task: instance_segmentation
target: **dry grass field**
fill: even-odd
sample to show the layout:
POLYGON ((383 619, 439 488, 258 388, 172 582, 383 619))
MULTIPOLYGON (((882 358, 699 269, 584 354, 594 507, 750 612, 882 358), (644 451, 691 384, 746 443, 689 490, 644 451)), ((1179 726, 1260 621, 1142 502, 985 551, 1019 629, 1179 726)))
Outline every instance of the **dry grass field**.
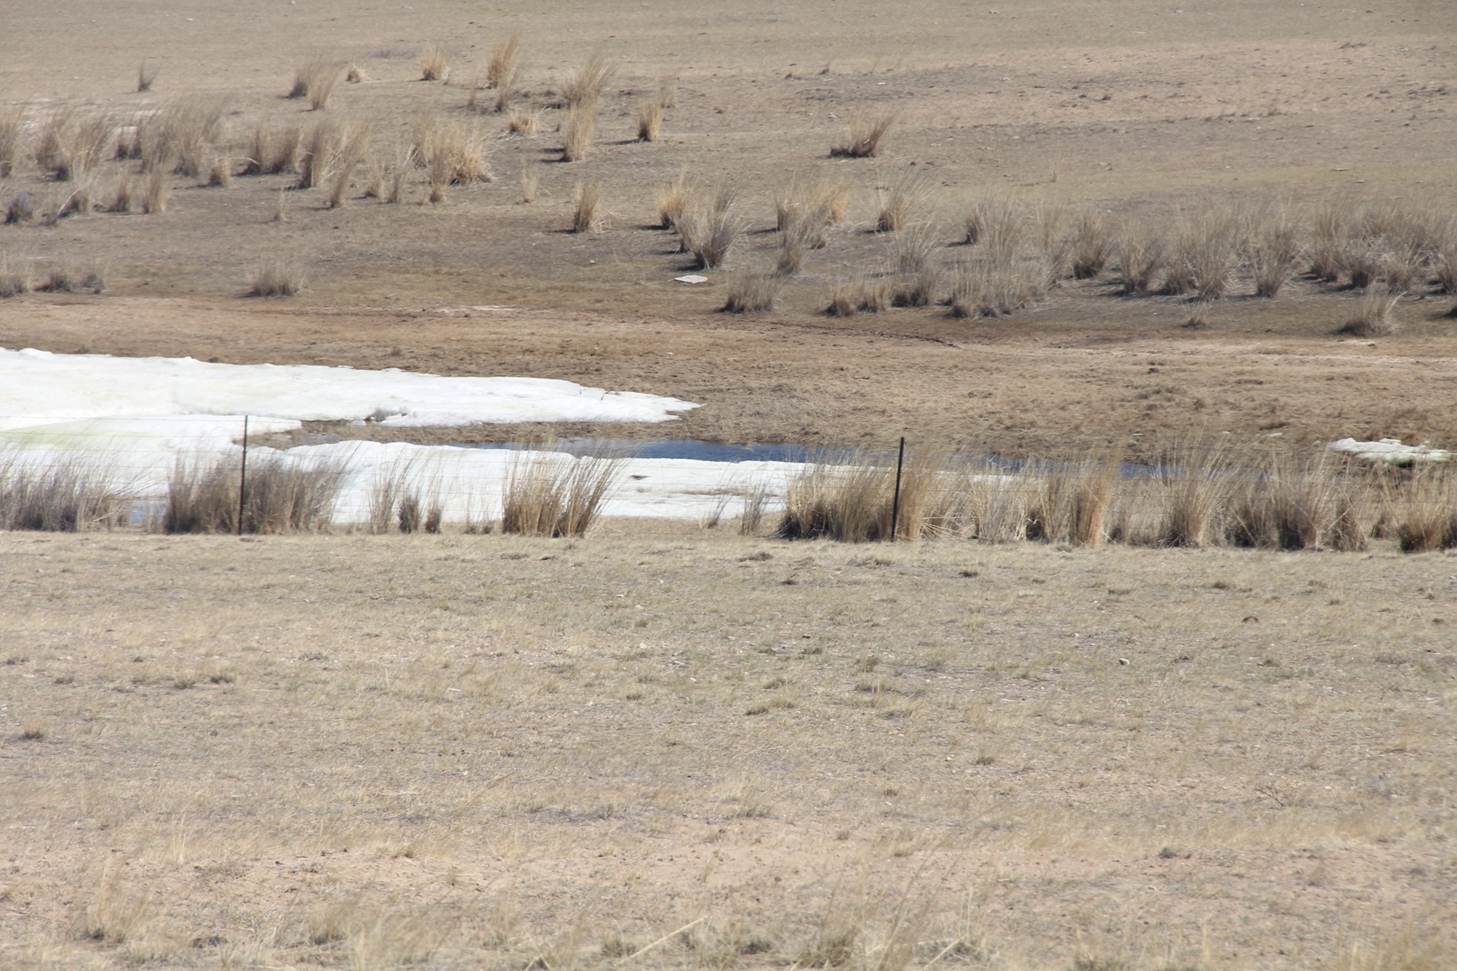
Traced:
POLYGON ((958 540, 898 545, 787 544, 686 527, 612 521, 591 539, 570 543, 496 536, 169 538, 131 534, 0 535, 0 578, 7 607, 0 625, 0 811, 6 835, 0 890, 0 963, 7 967, 759 967, 1231 968, 1438 969, 1452 960, 1454 893, 1454 559, 1442 554, 1289 554, 976 546, 958 540))
MULTIPOLYGON (((1457 962, 1455 561, 1450 553, 1399 554, 1391 538, 1351 553, 974 543, 794 544, 690 526, 607 520, 579 541, 490 536, 0 534, 0 968, 729 969, 733 968, 1434 971, 1457 962)), ((9 4, 0 17, 0 347, 559 378, 703 403, 670 426, 420 429, 418 441, 511 439, 546 433, 885 448, 895 441, 1036 456, 1103 448, 1137 461, 1193 441, 1309 449, 1339 436, 1457 442, 1457 7, 1446 0, 1215 0, 1183 6, 1149 0, 769 4, 250 0, 211 4, 9 4)))

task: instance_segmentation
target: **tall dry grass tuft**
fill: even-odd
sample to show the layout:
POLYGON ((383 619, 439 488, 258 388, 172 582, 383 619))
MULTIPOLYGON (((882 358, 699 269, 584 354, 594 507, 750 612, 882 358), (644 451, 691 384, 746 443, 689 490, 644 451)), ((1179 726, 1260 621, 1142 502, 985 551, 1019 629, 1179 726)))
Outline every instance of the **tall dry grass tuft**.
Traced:
POLYGON ((1243 243, 1244 255, 1254 279, 1257 297, 1275 298, 1283 286, 1293 275, 1303 253, 1300 224, 1286 206, 1266 207, 1251 217, 1252 223, 1243 243))
MULTIPOLYGON (((1444 294, 1457 294, 1457 215, 1449 216, 1437 230, 1433 245, 1432 260, 1438 286, 1444 294)), ((3 156, 0 156, 0 169, 3 169, 3 156)))
POLYGON ((1275 546, 1284 550, 1314 549, 1320 545, 1325 531, 1331 524, 1333 509, 1332 481, 1328 470, 1319 462, 1306 462, 1286 453, 1278 453, 1272 462, 1266 482, 1270 493, 1270 510, 1273 521, 1275 546))
POLYGON ((678 77, 675 73, 660 77, 658 83, 657 102, 663 109, 670 109, 676 107, 677 101, 678 77))
POLYGON ((1041 204, 1034 210, 1038 249, 1043 269, 1043 286, 1048 289, 1059 286, 1062 281, 1072 276, 1076 243, 1076 238, 1068 229, 1070 215, 1065 206, 1054 204, 1041 204))
POLYGON ((7 178, 13 173, 16 163, 23 155, 22 149, 25 126, 25 111, 23 107, 11 106, 0 109, 0 178, 7 178))
POLYGON ((563 144, 562 162, 574 162, 584 159, 589 152, 599 104, 593 99, 588 101, 572 103, 567 109, 562 125, 563 144))
POLYGON ((110 197, 110 201, 104 203, 106 211, 114 213, 128 213, 132 211, 135 186, 131 175, 124 173, 118 176, 110 197))
POLYGON ((605 451, 578 457, 547 451, 518 452, 509 468, 503 487, 501 532, 531 536, 582 537, 600 515, 607 497, 621 471, 622 459, 605 451))
POLYGON ((572 230, 575 233, 598 233, 602 227, 602 215, 599 210, 601 199, 601 184, 595 181, 581 183, 576 187, 572 230))
POLYGON ((1157 539, 1161 546, 1200 548, 1207 546, 1218 537, 1218 517, 1233 480, 1231 458, 1226 450, 1216 447, 1199 446, 1167 452, 1160 460, 1157 478, 1159 503, 1163 511, 1157 539))
POLYGON ((1393 314, 1394 308, 1404 294, 1387 292, 1382 287, 1370 286, 1361 298, 1354 315, 1340 328, 1340 332, 1362 337, 1392 336, 1398 331, 1398 324, 1393 314))
POLYGON ((43 124, 33 154, 37 165, 59 181, 81 180, 104 160, 114 155, 119 125, 112 113, 104 108, 83 112, 69 105, 63 105, 53 111, 43 124))
POLYGON ((937 231, 935 225, 929 222, 906 224, 895 233, 894 250, 897 272, 904 275, 918 274, 927 268, 931 256, 937 245, 937 231))
POLYGON ((31 288, 30 272, 28 262, 23 260, 13 260, 9 255, 0 255, 0 299, 7 299, 30 292, 31 288))
POLYGON ((830 151, 831 157, 856 158, 870 158, 879 156, 881 142, 898 117, 898 112, 889 111, 875 115, 858 119, 851 125, 849 141, 833 146, 830 151))
POLYGON ((307 94, 311 110, 318 111, 326 109, 334 88, 345 70, 341 64, 319 61, 310 66, 307 82, 307 94))
POLYGON ((1116 261, 1117 278, 1125 296, 1142 295, 1153 292, 1158 286, 1165 263, 1166 245, 1163 239, 1150 231, 1141 223, 1130 219, 1125 221, 1119 234, 1116 250, 1116 261))
POLYGON ((345 125, 345 133, 326 167, 326 177, 329 187, 329 208, 338 208, 343 205, 355 171, 367 155, 371 137, 370 130, 365 126, 345 125))
POLYGON ((303 285, 303 277, 297 267, 282 259, 274 258, 266 261, 253 272, 245 295, 255 297, 267 297, 294 296, 301 292, 303 285))
POLYGON ((523 55, 519 34, 514 33, 493 48, 487 63, 487 82, 489 88, 496 89, 513 86, 522 67, 523 55))
POLYGON ((540 164, 535 162, 530 162, 522 167, 520 178, 522 202, 528 204, 533 203, 537 197, 540 179, 540 164))
POLYGON ((928 307, 935 299, 941 281, 940 267, 928 263, 913 273, 897 275, 892 283, 890 302, 894 307, 928 307))
POLYGON ((1230 209, 1207 207, 1192 214, 1186 214, 1178 220, 1170 250, 1164 285, 1166 291, 1175 295, 1192 294, 1203 300, 1219 299, 1228 291, 1236 267, 1241 234, 1238 214, 1230 209))
POLYGON ((21 189, 11 200, 7 206, 5 215, 4 224, 9 225, 20 225, 30 222, 36 215, 36 206, 27 190, 21 189))
POLYGON ((580 67, 573 69, 559 85, 564 104, 569 110, 586 106, 595 106, 614 73, 601 52, 592 54, 580 67))
POLYGON ((658 140, 664 114, 664 110, 660 103, 655 102, 644 105, 640 108, 637 115, 638 140, 644 142, 654 142, 658 140))
POLYGON ((243 171, 244 175, 276 174, 294 167, 303 134, 298 126, 291 126, 278 132, 273 127, 271 115, 265 114, 258 119, 251 133, 247 160, 243 171))
POLYGON ((142 198, 142 213, 147 214, 159 214, 165 212, 169 201, 172 187, 170 175, 164 168, 154 168, 148 175, 143 185, 142 198))
POLYGON ((744 496, 740 513, 738 531, 742 536, 756 536, 760 534, 766 509, 773 496, 768 484, 761 481, 744 496))
POLYGON ((674 227, 680 236, 683 251, 694 254, 699 268, 712 269, 721 266, 727 258, 729 251, 744 231, 744 223, 734 211, 735 191, 730 183, 723 183, 715 191, 701 209, 688 213, 675 222, 674 227))
POLYGON ((971 260, 958 266, 951 297, 950 312, 953 317, 964 318, 988 317, 993 318, 1005 316, 1025 307, 1043 295, 1046 279, 1045 266, 1037 259, 997 258, 989 254, 984 258, 971 260))
POLYGON ((1025 522, 1023 533, 1027 539, 1089 547, 1100 545, 1105 539, 1112 490, 1118 467, 1117 453, 1098 452, 1041 465, 1029 465, 1021 477, 1025 483, 1025 522))
POLYGON ((422 81, 447 81, 451 64, 451 55, 449 51, 443 44, 436 42, 429 42, 421 50, 418 57, 422 81))
POLYGON ((1457 477, 1447 468, 1428 467, 1418 470, 1404 486, 1398 501, 1396 536, 1402 552, 1423 552, 1457 547, 1457 477))
POLYGON ((686 171, 680 171, 679 176, 672 185, 658 190, 655 199, 660 228, 669 229, 676 227, 687 215, 690 197, 686 182, 686 171))
POLYGON ((541 114, 527 110, 512 109, 507 113, 506 124, 507 134, 523 136, 535 135, 540 128, 541 114))
POLYGON ((240 473, 240 463, 229 456, 208 462, 179 460, 170 478, 161 528, 165 533, 235 533, 240 531, 240 486, 246 485, 246 495, 242 496, 241 533, 275 533, 324 530, 330 526, 335 504, 346 473, 342 462, 302 462, 260 449, 261 454, 250 456, 245 484, 240 473))
POLYGON ((1075 278, 1080 280, 1093 279, 1102 273, 1108 262, 1113 243, 1102 215, 1096 208, 1086 207, 1078 215, 1073 235, 1072 271, 1075 278))
POLYGON ((1350 232, 1346 209, 1332 201, 1327 201, 1318 207, 1312 215, 1310 241, 1310 253, 1311 273, 1320 281, 1330 283, 1338 281, 1346 261, 1346 250, 1349 242, 1350 232))
POLYGON ((76 293, 89 292, 100 294, 105 288, 104 275, 99 266, 79 267, 69 260, 49 267, 43 283, 35 289, 42 291, 64 293, 76 293))
POLYGON ((788 483, 777 535, 788 539, 826 538, 844 542, 864 542, 890 539, 893 519, 896 540, 916 540, 948 528, 955 518, 950 514, 957 501, 954 483, 958 477, 944 455, 931 449, 908 449, 902 471, 899 504, 895 502, 896 456, 885 458, 858 453, 842 456, 827 456, 806 464, 805 469, 788 483))
POLYGON ((462 120, 446 121, 434 116, 427 116, 415 126, 411 153, 417 164, 425 169, 429 185, 429 202, 444 202, 447 186, 491 181, 492 176, 489 164, 491 153, 487 140, 478 128, 462 120))
POLYGON ((742 272, 735 275, 729 282, 725 303, 722 310, 732 313, 761 312, 772 311, 782 280, 776 273, 752 272, 742 272))
POLYGON ((907 172, 889 186, 877 188, 877 214, 875 228, 877 232, 896 232, 913 223, 927 220, 930 188, 925 181, 913 172, 907 172))
POLYGON ((44 464, 29 462, 17 451, 0 451, 0 530, 29 530, 75 532, 109 527, 124 521, 134 497, 128 488, 120 484, 120 471, 111 459, 94 454, 78 453, 64 454, 44 464))
POLYGON ((136 91, 141 94, 150 91, 160 71, 160 66, 154 66, 149 70, 146 58, 143 58, 138 68, 136 91))

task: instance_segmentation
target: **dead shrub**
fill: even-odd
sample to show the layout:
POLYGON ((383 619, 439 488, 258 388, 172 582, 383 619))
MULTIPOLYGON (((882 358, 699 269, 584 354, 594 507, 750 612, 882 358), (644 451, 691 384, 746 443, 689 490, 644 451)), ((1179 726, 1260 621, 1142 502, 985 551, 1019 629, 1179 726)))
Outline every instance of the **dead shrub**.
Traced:
POLYGON ((422 81, 447 81, 451 64, 451 55, 448 49, 440 43, 432 42, 426 44, 421 50, 418 57, 422 81))
POLYGON ((642 106, 637 114, 638 140, 644 142, 653 142, 657 141, 662 123, 664 112, 661 104, 654 102, 642 106))
POLYGON ((1354 315, 1340 328, 1340 332, 1360 337, 1394 336, 1398 329, 1398 324, 1393 314, 1394 309, 1403 294, 1386 292, 1383 288, 1373 286, 1361 297, 1354 315))
POLYGON ((518 452, 509 468, 503 485, 501 532, 530 536, 561 537, 582 537, 601 514, 604 503, 621 470, 622 459, 604 451, 578 457, 550 451, 518 452))
POLYGON ((123 485, 121 472, 107 456, 84 453, 63 453, 40 464, 28 463, 18 451, 0 451, 0 530, 25 530, 75 532, 110 527, 124 520, 134 498, 130 489, 123 485))
POLYGON ((601 184, 596 181, 578 184, 576 189, 572 231, 578 233, 599 232, 602 227, 602 216, 599 210, 601 199, 601 184))
POLYGON ((571 71, 559 86, 564 103, 568 110, 588 106, 595 106, 614 73, 601 52, 592 54, 581 66, 571 71))
POLYGON ((858 119, 851 125, 849 141, 830 148, 831 157, 856 158, 870 158, 879 156, 881 142, 898 117, 898 113, 891 111, 858 119))
POLYGON ((776 273, 744 272, 735 275, 729 282, 725 304, 722 309, 731 313, 764 312, 772 311, 780 287, 781 279, 776 273))
POLYGON ((292 264, 281 259, 270 259, 257 268, 252 275, 246 295, 254 297, 267 297, 294 296, 301 292, 303 285, 302 273, 292 264))
POLYGON ((593 100, 574 103, 568 107, 562 126, 563 141, 562 154, 562 162, 574 162, 584 159, 589 151, 595 126, 598 109, 597 100, 593 100))
POLYGON ((241 463, 232 457, 193 461, 179 460, 170 478, 161 529, 167 533, 275 533, 325 530, 330 526, 335 505, 346 471, 342 463, 327 461, 303 462, 266 449, 250 455, 245 482, 241 474, 241 463))

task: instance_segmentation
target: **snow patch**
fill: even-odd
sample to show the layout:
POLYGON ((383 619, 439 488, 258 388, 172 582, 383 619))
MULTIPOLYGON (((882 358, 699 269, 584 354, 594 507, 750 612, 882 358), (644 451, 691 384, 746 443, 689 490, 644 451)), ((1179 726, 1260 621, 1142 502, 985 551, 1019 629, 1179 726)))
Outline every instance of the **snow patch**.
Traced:
POLYGON ((1398 439, 1382 439, 1378 441, 1358 441, 1352 438, 1345 438, 1331 443, 1327 446, 1330 450, 1347 454, 1366 461, 1379 462, 1395 465, 1409 465, 1421 462, 1445 462, 1451 459, 1450 451, 1422 445, 1405 445, 1398 439))

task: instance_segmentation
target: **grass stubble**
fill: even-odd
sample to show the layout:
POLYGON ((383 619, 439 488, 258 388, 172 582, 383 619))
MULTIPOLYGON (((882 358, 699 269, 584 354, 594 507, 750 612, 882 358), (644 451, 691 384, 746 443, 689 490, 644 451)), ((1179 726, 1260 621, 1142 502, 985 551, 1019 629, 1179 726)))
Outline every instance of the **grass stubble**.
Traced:
POLYGON ((441 967, 553 966, 742 967, 800 959, 843 968, 974 967, 1249 967, 1248 955, 1301 945, 1280 967, 1437 969, 1453 944, 1444 862, 1452 827, 1446 775, 1457 756, 1442 707, 1382 704, 1393 693, 1440 697, 1457 667, 1429 557, 1307 555, 921 543, 870 548, 809 541, 794 545, 686 524, 604 524, 585 541, 505 535, 258 537, 0 534, 0 581, 15 593, 4 617, 2 732, 0 815, 10 835, 4 892, 30 904, 0 911, 0 960, 10 966, 429 963, 441 967), (1354 910, 1342 888, 1379 881, 1382 888, 1354 910))

